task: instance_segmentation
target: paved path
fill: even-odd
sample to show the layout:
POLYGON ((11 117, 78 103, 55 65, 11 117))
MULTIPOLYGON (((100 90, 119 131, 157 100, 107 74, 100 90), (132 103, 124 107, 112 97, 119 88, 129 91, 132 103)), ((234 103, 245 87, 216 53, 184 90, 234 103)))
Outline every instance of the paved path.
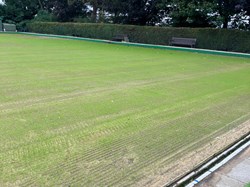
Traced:
POLYGON ((250 185, 248 186, 247 185, 250 181, 250 147, 246 149, 241 153, 222 167, 215 172, 211 175, 209 176, 196 186, 199 187, 245 187, 245 186, 250 187, 250 185))

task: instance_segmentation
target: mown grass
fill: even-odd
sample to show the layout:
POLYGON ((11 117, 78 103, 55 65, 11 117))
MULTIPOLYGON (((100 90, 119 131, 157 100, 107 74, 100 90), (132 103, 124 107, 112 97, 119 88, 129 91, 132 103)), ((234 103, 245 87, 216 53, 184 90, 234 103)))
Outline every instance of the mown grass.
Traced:
POLYGON ((175 161, 186 153, 190 152, 207 143, 212 139, 245 121, 250 118, 250 59, 228 57, 132 47, 107 44, 99 44, 88 42, 4 34, 0 34, 0 170, 0 186, 46 186, 62 185, 67 186, 122 186, 135 184, 165 166, 175 161))

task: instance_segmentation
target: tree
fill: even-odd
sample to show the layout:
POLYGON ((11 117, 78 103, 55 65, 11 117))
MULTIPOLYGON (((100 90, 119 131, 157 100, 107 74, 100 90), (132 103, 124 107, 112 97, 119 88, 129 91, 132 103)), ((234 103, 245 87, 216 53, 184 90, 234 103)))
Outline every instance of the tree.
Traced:
POLYGON ((112 21, 115 23, 131 24, 138 25, 154 25, 159 22, 160 22, 164 14, 163 8, 164 9, 165 7, 163 6, 164 2, 163 0, 106 0, 104 4, 105 8, 112 16, 112 21))
POLYGON ((92 12, 91 17, 92 22, 96 22, 97 20, 97 16, 98 4, 98 0, 90 0, 90 3, 93 8, 92 12))
POLYGON ((57 19, 57 21, 65 22, 67 21, 71 21, 76 17, 83 16, 83 17, 87 15, 87 8, 83 0, 50 0, 48 1, 47 1, 44 8, 49 12, 53 14, 57 19))
POLYGON ((74 18, 79 18, 79 20, 90 20, 93 22, 108 22, 122 24, 145 25, 170 25, 180 27, 215 27, 223 25, 223 28, 228 28, 228 24, 236 28, 249 28, 250 24, 246 22, 246 18, 250 20, 250 14, 250 0, 5 0, 5 5, 0 5, 0 16, 2 16, 5 22, 13 22, 18 23, 24 20, 31 20, 35 18, 38 20, 54 20, 63 22, 77 20, 74 18))
POLYGON ((223 27, 224 28, 228 28, 228 24, 230 20, 230 17, 240 12, 241 10, 241 8, 244 2, 241 0, 217 0, 217 2, 218 8, 217 8, 220 15, 222 19, 223 27))
POLYGON ((247 18, 248 23, 244 24, 247 26, 244 28, 250 30, 250 0, 242 0, 242 5, 243 7, 242 8, 247 18))
POLYGON ((179 1, 175 0, 171 3, 172 10, 170 14, 171 19, 172 17, 172 22, 173 26, 180 27, 210 27, 213 25, 212 22, 214 18, 215 17, 211 16, 214 11, 214 4, 212 0, 198 0, 200 1, 194 0, 183 0, 179 1))
POLYGON ((37 1, 29 0, 5 0, 5 5, 3 5, 4 9, 4 20, 8 21, 19 22, 20 22, 24 20, 29 20, 34 18, 34 15, 36 15, 39 9, 39 5, 37 1))

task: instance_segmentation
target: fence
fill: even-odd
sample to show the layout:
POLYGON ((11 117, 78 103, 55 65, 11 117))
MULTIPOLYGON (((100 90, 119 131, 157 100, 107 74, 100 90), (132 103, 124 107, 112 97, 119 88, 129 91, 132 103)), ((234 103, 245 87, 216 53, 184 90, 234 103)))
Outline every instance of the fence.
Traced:
POLYGON ((1 29, 5 32, 16 32, 17 31, 16 26, 15 24, 11 24, 3 23, 2 26, 3 28, 1 29))

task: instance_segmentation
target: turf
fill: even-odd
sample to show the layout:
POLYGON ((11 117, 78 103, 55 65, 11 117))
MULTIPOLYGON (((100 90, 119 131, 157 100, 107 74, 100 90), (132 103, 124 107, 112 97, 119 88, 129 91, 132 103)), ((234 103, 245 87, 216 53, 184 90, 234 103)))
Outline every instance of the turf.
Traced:
POLYGON ((244 186, 246 187, 250 187, 250 183, 249 183, 244 186))
POLYGON ((0 34, 0 170, 0 186, 53 186, 57 185, 70 186, 119 186, 132 185, 145 178, 186 154, 207 143, 214 138, 237 126, 250 118, 250 59, 229 57, 133 47, 68 40, 16 35, 0 34))

